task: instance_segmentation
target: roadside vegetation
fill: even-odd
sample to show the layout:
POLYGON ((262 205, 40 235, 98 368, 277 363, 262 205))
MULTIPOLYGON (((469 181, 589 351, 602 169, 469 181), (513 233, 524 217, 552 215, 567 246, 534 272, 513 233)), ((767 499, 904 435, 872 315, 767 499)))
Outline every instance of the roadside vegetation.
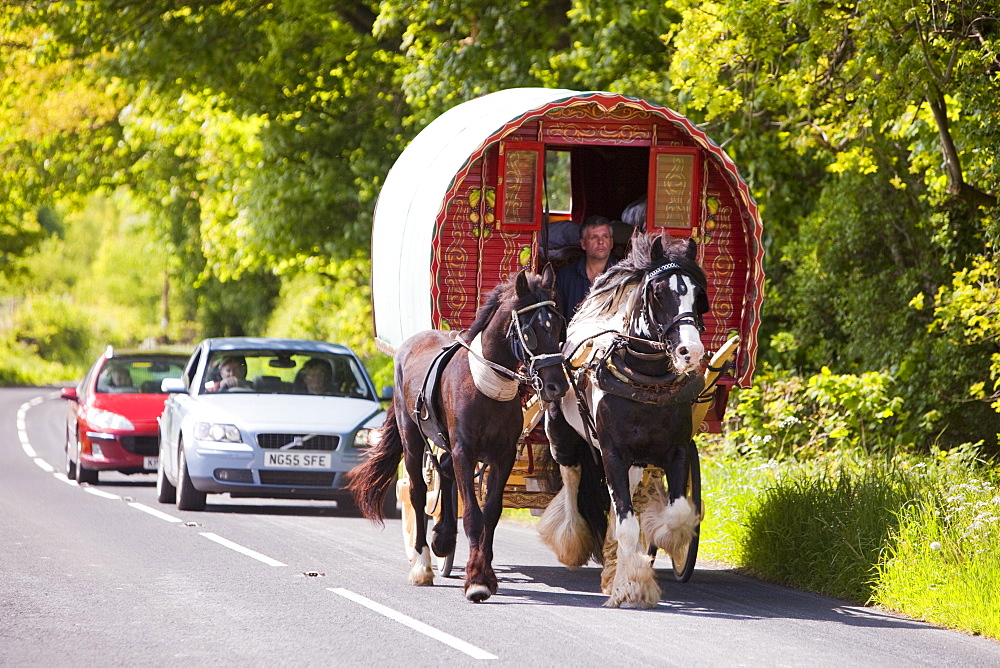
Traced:
MULTIPOLYGON (((759 396, 769 392, 759 389, 741 392, 728 434, 701 437, 703 494, 706 510, 699 555, 732 564, 757 577, 861 604, 874 604, 940 625, 1000 639, 1000 498, 1000 468, 982 459, 979 443, 950 448, 917 448, 883 429, 893 398, 865 392, 867 411, 844 404, 850 397, 825 396, 826 411, 818 411, 807 390, 785 395, 782 403, 759 403, 759 396), (852 415, 853 424, 845 424, 840 415, 852 415)), ((773 379, 765 376, 761 386, 768 389, 773 379)))

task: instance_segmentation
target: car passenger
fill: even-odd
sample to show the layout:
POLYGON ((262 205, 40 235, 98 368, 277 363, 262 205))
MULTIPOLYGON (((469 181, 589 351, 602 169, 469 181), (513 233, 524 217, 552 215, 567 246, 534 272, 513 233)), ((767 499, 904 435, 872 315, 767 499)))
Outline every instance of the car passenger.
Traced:
POLYGON ((318 358, 312 358, 306 362, 297 374, 294 383, 296 393, 330 395, 334 393, 332 370, 328 362, 318 358))
POLYGON ((109 364, 99 385, 99 391, 109 392, 113 392, 120 388, 133 388, 133 382, 129 370, 119 364, 109 364))
POLYGON ((218 369, 220 380, 211 382, 205 385, 208 392, 220 392, 229 390, 235 388, 250 388, 253 386, 246 381, 247 371, 246 359, 242 356, 227 356, 222 359, 218 365, 218 369))

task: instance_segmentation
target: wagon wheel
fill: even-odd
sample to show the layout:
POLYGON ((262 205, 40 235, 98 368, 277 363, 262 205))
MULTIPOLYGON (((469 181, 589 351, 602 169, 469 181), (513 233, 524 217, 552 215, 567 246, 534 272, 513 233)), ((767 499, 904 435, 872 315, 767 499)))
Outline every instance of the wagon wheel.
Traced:
MULTIPOLYGON (((432 534, 436 523, 440 520, 442 509, 440 494, 441 490, 440 479, 441 475, 432 461, 429 453, 425 450, 423 457, 423 471, 428 490, 426 512, 431 519, 431 523, 428 529, 428 535, 432 534)), ((438 574, 444 577, 449 577, 453 568, 455 552, 454 548, 450 553, 442 557, 432 553, 432 563, 438 574)), ((457 484, 451 486, 452 504, 457 519, 457 484)), ((432 445, 432 449, 436 457, 440 457, 442 450, 432 445)))
MULTIPOLYGON (((671 555, 673 570, 677 582, 687 582, 693 573, 697 557, 700 534, 700 519, 698 524, 695 528, 693 537, 686 548, 681 548, 671 555)), ((685 494, 694 505, 699 518, 703 515, 701 496, 700 463, 697 448, 693 439, 689 442, 688 451, 688 473, 685 494)))

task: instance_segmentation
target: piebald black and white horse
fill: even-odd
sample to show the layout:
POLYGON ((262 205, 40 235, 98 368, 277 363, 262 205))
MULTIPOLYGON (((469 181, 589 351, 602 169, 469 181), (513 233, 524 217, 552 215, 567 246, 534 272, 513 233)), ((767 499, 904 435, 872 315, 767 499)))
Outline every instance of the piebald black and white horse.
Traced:
POLYGON ((541 276, 524 271, 492 291, 470 328, 456 339, 452 332, 430 330, 413 335, 401 345, 395 357, 395 392, 377 445, 370 450, 364 463, 352 471, 350 485, 361 513, 375 522, 382 522, 382 503, 394 480, 401 456, 410 481, 409 500, 416 515, 416 536, 411 558, 410 583, 418 585, 433 585, 425 506, 428 486, 421 472, 428 439, 447 453, 439 460, 441 520, 435 523, 430 547, 439 558, 454 553, 457 529, 453 487, 457 482, 462 502, 464 527, 471 549, 466 569, 465 594, 470 601, 481 602, 497 592, 497 579, 492 566, 494 532, 501 514, 505 484, 515 463, 517 442, 523 425, 520 385, 530 384, 543 401, 557 401, 568 389, 560 347, 565 325, 554 303, 554 272, 547 266, 541 276), (474 481, 479 463, 486 466, 489 483, 482 509, 477 500, 474 481), (453 356, 444 366, 437 362, 443 349, 451 349, 453 356))
POLYGON ((704 387, 702 372, 704 349, 700 336, 703 315, 708 309, 705 274, 696 262, 697 248, 694 240, 667 242, 662 237, 636 233, 629 255, 598 278, 568 328, 564 351, 571 374, 571 387, 563 399, 547 408, 546 430, 564 487, 546 509, 539 526, 540 535, 564 565, 574 569, 592 559, 605 564, 602 587, 609 596, 606 606, 652 607, 659 601, 660 591, 647 549, 654 544, 672 555, 685 555, 701 519, 700 508, 684 496, 693 450, 692 406, 704 387), (659 482, 659 492, 646 493, 638 517, 633 498, 647 465, 663 469, 668 485, 669 498, 659 482), (617 552, 604 553, 605 529, 610 542, 617 540, 617 552))

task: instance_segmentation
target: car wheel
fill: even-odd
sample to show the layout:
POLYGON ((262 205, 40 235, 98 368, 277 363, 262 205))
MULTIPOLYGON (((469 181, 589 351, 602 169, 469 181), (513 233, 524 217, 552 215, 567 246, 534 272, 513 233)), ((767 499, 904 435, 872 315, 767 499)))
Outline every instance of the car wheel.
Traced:
POLYGON ((175 503, 176 499, 176 487, 170 483, 166 476, 163 463, 165 461, 164 456, 165 453, 161 450, 159 458, 159 462, 157 470, 157 481, 156 485, 158 502, 166 504, 175 503))
POLYGON ((177 508, 181 510, 202 511, 206 505, 206 494, 195 489, 190 479, 183 446, 179 448, 178 477, 178 484, 176 490, 176 498, 177 508))
POLYGON ((79 484, 97 484, 98 480, 98 471, 84 468, 81 455, 82 451, 82 444, 77 436, 76 451, 76 479, 79 484))
POLYGON ((76 444, 68 429, 65 445, 65 475, 71 480, 76 480, 76 464, 71 453, 76 451, 76 444))

